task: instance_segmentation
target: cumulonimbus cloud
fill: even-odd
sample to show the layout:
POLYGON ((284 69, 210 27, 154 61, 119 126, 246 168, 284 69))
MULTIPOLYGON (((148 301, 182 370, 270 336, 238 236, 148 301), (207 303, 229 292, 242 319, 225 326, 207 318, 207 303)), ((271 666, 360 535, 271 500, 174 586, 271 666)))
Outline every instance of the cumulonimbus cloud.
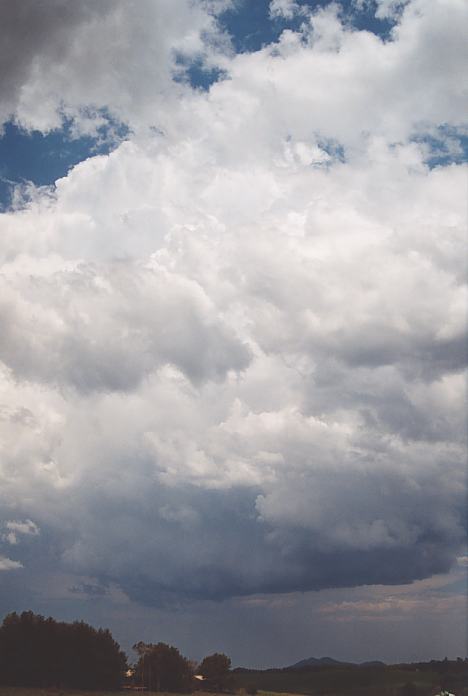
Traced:
MULTIPOLYGON (((213 12, 187 2, 181 22, 170 17, 169 3, 146 3, 123 32, 101 35, 104 24, 122 21, 130 4, 80 5, 64 29, 58 2, 40 3, 56 17, 55 44, 100 32, 96 58, 103 69, 89 88, 78 80, 69 93, 63 84, 86 72, 85 57, 66 50, 67 60, 49 83, 73 106, 99 103, 136 129, 111 155, 91 158, 77 166, 48 193, 33 190, 28 203, 1 216, 1 365, 2 501, 8 519, 28 519, 42 529, 34 543, 69 572, 119 584, 133 599, 155 604, 180 598, 209 598, 374 583, 403 583, 449 569, 464 540, 464 379, 466 326, 464 170, 456 164, 428 167, 430 142, 417 136, 428 132, 456 140, 462 117, 458 77, 465 59, 460 34, 468 8, 457 0, 427 4, 415 0, 406 7, 390 41, 344 27, 333 7, 310 16, 299 32, 286 31, 276 45, 235 57, 217 47, 216 60, 228 76, 205 93, 172 83, 173 52, 181 46, 210 54, 201 34, 214 26, 213 12), (158 47, 162 83, 149 71, 144 42, 158 47), (110 71, 118 51, 119 91, 110 71), (115 37, 127 37, 131 48, 116 49, 115 37)), ((34 59, 18 58, 6 108, 37 127, 43 116, 18 98, 32 90, 31 64, 45 65, 55 58, 39 41, 34 59)), ((39 73, 35 89, 46 89, 39 73)))

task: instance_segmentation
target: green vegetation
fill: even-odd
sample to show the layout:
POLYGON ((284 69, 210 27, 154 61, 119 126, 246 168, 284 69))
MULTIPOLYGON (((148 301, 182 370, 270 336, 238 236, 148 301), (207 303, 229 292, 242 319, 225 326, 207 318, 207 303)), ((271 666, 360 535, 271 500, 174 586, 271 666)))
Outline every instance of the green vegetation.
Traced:
MULTIPOLYGON (((228 690, 231 681, 230 660, 226 655, 218 653, 205 657, 199 666, 185 658, 176 647, 160 642, 156 644, 139 642, 133 646, 137 654, 136 664, 129 668, 127 658, 108 630, 94 628, 84 622, 64 623, 29 612, 13 613, 6 616, 0 628, 0 686, 5 687, 21 687, 39 689, 42 694, 51 693, 64 694, 64 690, 81 689, 88 691, 113 691, 126 687, 131 690, 142 689, 152 692, 190 693, 198 686, 213 692, 217 690, 228 690), (193 676, 197 672, 205 677, 200 681, 196 681, 193 676)), ((14 694, 22 692, 15 689, 14 694)))
POLYGON ((191 690, 193 669, 191 663, 181 655, 178 649, 161 642, 157 644, 148 644, 140 642, 133 646, 138 656, 138 661, 134 669, 132 683, 144 686, 151 691, 187 692, 191 690))
MULTIPOLYGON (((289 669, 260 671, 240 669, 232 671, 229 689, 238 696, 253 694, 260 696, 297 696, 301 694, 305 696, 435 696, 443 686, 457 696, 468 696, 468 660, 449 661, 445 660, 426 663, 383 666, 368 665, 364 666, 352 665, 328 665, 300 670, 289 669)), ((0 696, 85 696, 86 692, 56 689, 35 689, 0 687, 0 696)), ((196 690, 196 696, 215 696, 227 693, 210 687, 207 689, 205 683, 201 690, 196 690)), ((208 660, 208 665, 221 665, 221 660, 217 659, 208 660)), ((183 693, 187 695, 193 692, 193 688, 187 688, 183 693)), ((168 692, 160 691, 156 696, 168 696, 168 692)), ((105 692, 94 692, 95 696, 106 696, 105 692)), ((156 692, 149 690, 145 693, 149 696, 156 692)))
MULTIPOLYGON (((32 688, 16 687, 0 686, 0 696, 90 696, 90 692, 86 690, 66 690, 46 688, 32 688)), ((107 696, 119 694, 122 696, 122 691, 92 691, 93 696, 107 696)), ((161 693, 157 696, 163 696, 161 693)))
POLYGON ((20 615, 13 613, 6 616, 0 628, 0 684, 8 686, 37 687, 53 687, 104 690, 118 689, 121 685, 126 667, 126 657, 108 630, 97 630, 83 622, 66 623, 43 617, 28 611, 20 615))
POLYGON ((275 696, 289 694, 303 694, 307 696, 435 696, 442 688, 446 688, 457 696, 468 696, 468 660, 453 661, 432 661, 428 663, 393 665, 355 665, 349 664, 323 665, 301 669, 266 670, 262 671, 240 669, 234 670, 235 683, 238 689, 243 689, 250 694, 256 688, 258 696, 275 696))
POLYGON ((468 696, 468 659, 433 661, 426 663, 391 665, 373 662, 361 665, 342 663, 330 659, 312 660, 282 669, 255 670, 239 668, 231 670, 231 658, 221 653, 215 653, 204 658, 198 666, 183 656, 178 649, 161 642, 156 644, 139 642, 134 647, 138 658, 130 670, 126 657, 108 630, 96 629, 82 622, 66 623, 36 615, 31 612, 23 612, 20 616, 14 613, 6 616, 0 630, 0 696, 76 696, 93 691, 96 695, 114 692, 123 687, 131 691, 144 689, 149 696, 154 692, 161 696, 167 693, 189 694, 196 692, 197 696, 232 693, 241 696, 434 696, 444 689, 458 696, 468 696))
POLYGON ((204 658, 198 668, 198 672, 205 677, 204 686, 208 686, 215 691, 221 690, 222 691, 232 687, 232 680, 230 672, 231 666, 231 660, 224 653, 215 653, 204 658))

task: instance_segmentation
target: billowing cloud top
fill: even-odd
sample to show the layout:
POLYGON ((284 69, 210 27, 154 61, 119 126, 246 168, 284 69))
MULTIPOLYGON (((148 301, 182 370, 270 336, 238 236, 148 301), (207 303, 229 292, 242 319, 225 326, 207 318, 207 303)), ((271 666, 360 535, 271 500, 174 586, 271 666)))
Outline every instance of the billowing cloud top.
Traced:
POLYGON ((234 53, 220 18, 229 3, 158 0, 80 2, 26 0, 0 3, 2 66, 0 116, 45 132, 70 119, 77 133, 92 133, 107 116, 127 123, 131 135, 109 155, 87 158, 51 189, 22 188, 0 221, 1 502, 4 515, 0 569, 25 574, 39 567, 94 579, 89 588, 114 583, 133 599, 146 604, 375 583, 403 583, 447 570, 461 552, 464 536, 464 367, 466 358, 465 209, 466 173, 458 163, 467 105, 462 76, 466 68, 468 7, 464 0, 380 2, 376 11, 396 22, 388 40, 345 23, 336 4, 313 12, 301 3, 274 0, 270 6, 271 21, 293 21, 276 42, 253 52, 234 53), (223 76, 206 91, 191 87, 183 70, 192 61, 223 76))

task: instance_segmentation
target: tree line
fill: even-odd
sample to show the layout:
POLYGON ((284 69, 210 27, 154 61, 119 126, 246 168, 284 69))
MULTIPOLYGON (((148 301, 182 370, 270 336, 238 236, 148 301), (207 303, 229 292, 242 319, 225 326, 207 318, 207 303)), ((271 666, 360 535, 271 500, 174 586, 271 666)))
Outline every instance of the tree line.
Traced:
POLYGON ((72 623, 59 622, 27 611, 20 614, 14 613, 8 614, 0 627, 0 684, 7 686, 50 688, 71 688, 87 690, 113 690, 121 688, 124 684, 144 687, 153 691, 168 691, 175 692, 192 691, 197 682, 193 675, 203 678, 198 682, 205 689, 223 690, 229 685, 231 661, 226 655, 218 653, 208 656, 198 665, 184 657, 177 648, 164 643, 150 644, 140 642, 133 646, 137 654, 137 662, 130 668, 125 654, 107 629, 96 629, 81 621, 72 623))
POLYGON ((230 673, 231 661, 226 655, 218 653, 205 657, 199 665, 182 656, 178 649, 163 643, 153 644, 147 644, 140 642, 132 647, 137 652, 138 660, 132 672, 131 680, 135 686, 144 686, 152 691, 164 691, 183 692, 192 691, 197 685, 197 679, 203 678, 198 684, 204 689, 223 690, 230 686, 231 675, 230 673))

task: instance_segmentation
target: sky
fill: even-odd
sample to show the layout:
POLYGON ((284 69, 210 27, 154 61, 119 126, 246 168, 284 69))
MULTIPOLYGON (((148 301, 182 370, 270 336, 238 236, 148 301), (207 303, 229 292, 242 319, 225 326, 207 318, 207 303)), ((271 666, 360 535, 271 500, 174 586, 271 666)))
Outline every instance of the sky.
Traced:
POLYGON ((468 5, 464 0, 349 0, 345 2, 269 0, 0 0, 0 455, 0 614, 25 610, 109 628, 130 656, 135 641, 169 642, 195 660, 215 651, 227 652, 236 666, 280 667, 313 655, 353 661, 413 661, 466 655, 467 494, 466 479, 466 293, 468 90, 466 81, 468 5))

